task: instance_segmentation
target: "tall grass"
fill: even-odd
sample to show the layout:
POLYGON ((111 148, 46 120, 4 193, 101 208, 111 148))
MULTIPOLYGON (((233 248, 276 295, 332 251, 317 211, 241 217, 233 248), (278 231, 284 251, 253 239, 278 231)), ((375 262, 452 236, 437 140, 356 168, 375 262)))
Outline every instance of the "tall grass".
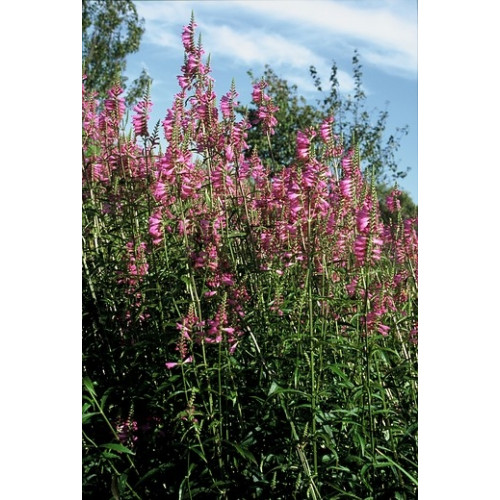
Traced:
POLYGON ((342 144, 331 116, 315 128, 297 132, 297 158, 289 165, 265 165, 244 141, 249 126, 259 127, 272 148, 276 110, 261 81, 251 95, 258 110, 258 124, 236 116, 237 94, 234 85, 218 102, 201 45, 194 42, 194 19, 181 34, 186 56, 179 78, 180 89, 163 122, 149 129, 148 114, 152 105, 148 96, 133 109, 132 131, 123 131, 125 107, 120 88, 114 87, 101 105, 83 88, 83 400, 83 495, 98 498, 194 498, 251 499, 416 498, 417 486, 417 220, 401 220, 397 190, 386 200, 393 219, 386 225, 381 220, 373 180, 362 175, 357 147, 342 144), (164 152, 159 149, 160 128, 168 144, 164 152))

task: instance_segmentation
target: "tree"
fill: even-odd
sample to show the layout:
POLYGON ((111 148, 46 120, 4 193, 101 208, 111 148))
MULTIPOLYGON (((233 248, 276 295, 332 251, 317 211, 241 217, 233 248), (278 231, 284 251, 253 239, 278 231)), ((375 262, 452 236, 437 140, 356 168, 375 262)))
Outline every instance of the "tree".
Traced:
MULTIPOLYGON (((379 183, 377 186, 377 193, 379 201, 379 205, 381 218, 385 225, 395 221, 395 218, 389 209, 387 203, 387 198, 394 189, 394 185, 384 184, 379 183)), ((400 189, 397 190, 401 193, 398 196, 400 207, 400 214, 403 219, 412 218, 416 218, 418 215, 418 208, 408 193, 400 189)))
MULTIPOLYGON (((297 95, 297 87, 289 84, 266 65, 262 78, 269 84, 265 90, 279 109, 275 115, 278 121, 275 134, 272 139, 273 146, 271 151, 258 125, 248 131, 248 144, 253 148, 258 149, 260 157, 275 168, 288 165, 294 156, 297 131, 316 125, 329 116, 335 117, 334 131, 342 140, 346 148, 357 143, 362 164, 366 173, 375 175, 376 184, 382 187, 392 186, 397 180, 405 177, 408 169, 402 171, 394 158, 402 137, 407 134, 407 127, 401 127, 386 138, 388 111, 367 111, 366 106, 366 96, 363 90, 362 79, 362 69, 357 51, 355 51, 352 61, 353 68, 354 94, 345 96, 340 92, 335 61, 332 65, 328 93, 323 92, 322 84, 314 66, 310 66, 310 73, 317 90, 322 93, 322 97, 317 99, 316 105, 308 104, 305 98, 297 95)), ((240 108, 240 112, 246 112, 251 122, 257 111, 256 107, 240 108)), ((254 77, 253 73, 249 72, 253 85, 261 79, 254 77)))
MULTIPOLYGON (((355 51, 352 59, 354 88, 354 95, 342 96, 339 89, 336 63, 333 61, 330 77, 330 89, 327 95, 317 100, 322 117, 334 116, 336 120, 336 133, 342 136, 346 145, 356 143, 359 147, 361 161, 367 173, 374 173, 377 184, 391 184, 407 175, 408 169, 401 170, 395 158, 395 154, 399 148, 401 138, 408 134, 408 126, 398 128, 385 140, 387 121, 389 115, 387 110, 377 110, 367 111, 366 106, 366 94, 364 93, 362 79, 363 74, 358 52, 355 51), (372 121, 375 116, 376 122, 372 121)), ((310 73, 318 91, 323 92, 320 79, 314 66, 310 66, 310 73)))
MULTIPOLYGON (((127 55, 138 51, 144 30, 144 20, 139 18, 136 7, 131 0, 82 0, 82 48, 83 70, 87 77, 86 84, 87 89, 96 91, 100 97, 105 96, 107 91, 117 82, 125 89, 127 79, 124 75, 127 55)), ((134 81, 127 95, 127 103, 130 104, 145 93, 151 80, 144 70, 139 78, 134 81)))
MULTIPOLYGON (((320 111, 306 102, 305 98, 297 95, 297 86, 288 84, 286 80, 279 78, 269 65, 266 65, 262 78, 256 78, 251 70, 248 73, 254 85, 262 79, 268 84, 266 91, 272 98, 274 104, 278 106, 275 116, 278 122, 272 140, 272 150, 270 150, 266 135, 262 133, 259 125, 252 127, 249 131, 248 143, 252 148, 256 148, 262 161, 266 163, 273 169, 279 169, 289 164, 295 158, 296 138, 297 131, 316 125, 321 117, 320 111)), ((257 111, 254 107, 246 108, 242 107, 238 109, 240 113, 247 114, 251 124, 255 122, 257 111)))

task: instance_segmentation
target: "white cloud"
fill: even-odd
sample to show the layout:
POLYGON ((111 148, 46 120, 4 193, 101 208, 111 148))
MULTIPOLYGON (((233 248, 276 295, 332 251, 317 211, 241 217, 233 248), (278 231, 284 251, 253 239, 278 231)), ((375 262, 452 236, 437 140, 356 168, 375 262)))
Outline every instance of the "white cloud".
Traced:
POLYGON ((186 24, 189 22, 192 9, 187 2, 178 1, 174 2, 158 1, 139 1, 134 2, 137 8, 139 16, 145 18, 146 21, 160 21, 164 23, 172 23, 182 22, 186 24))
POLYGON ((285 64, 297 68, 309 67, 308 65, 321 63, 322 59, 309 49, 297 43, 292 42, 280 35, 270 33, 262 30, 250 29, 244 32, 239 32, 226 25, 218 26, 203 23, 200 28, 204 35, 204 46, 207 51, 213 54, 220 54, 244 64, 265 64, 272 61, 273 65, 280 65, 285 64))
MULTIPOLYGON (((182 26, 188 24, 193 11, 198 25, 197 33, 201 33, 205 52, 211 54, 213 65, 216 60, 230 60, 230 64, 255 68, 267 63, 279 74, 289 75, 286 79, 306 92, 314 90, 308 71, 310 64, 315 66, 322 81, 326 85, 330 76, 331 60, 327 59, 338 52, 351 56, 354 49, 358 49, 362 64, 373 65, 378 69, 395 75, 415 77, 417 69, 417 29, 415 0, 363 0, 349 1, 335 0, 281 1, 253 1, 244 0, 227 2, 214 1, 136 2, 139 15, 146 19, 146 30, 145 41, 164 47, 182 50, 180 38, 182 26)), ((348 73, 338 68, 338 76, 341 92, 353 91, 354 81, 348 73)))
POLYGON ((400 0, 401 4, 408 7, 396 9, 394 2, 387 0, 349 2, 331 1, 286 2, 279 0, 270 2, 242 1, 232 2, 267 20, 274 19, 297 26, 297 37, 306 30, 316 34, 326 40, 330 37, 349 39, 354 44, 361 45, 360 52, 364 53, 365 48, 370 54, 379 53, 378 63, 388 67, 416 73, 417 67, 417 27, 416 18, 417 10, 408 8, 409 3, 400 0))
POLYGON ((145 34, 145 41, 161 46, 161 47, 178 48, 180 47, 180 37, 170 31, 166 30, 163 26, 156 24, 149 24, 145 34))
MULTIPOLYGON (((351 75, 350 76, 347 72, 340 70, 337 71, 337 76, 339 84, 339 89, 344 92, 352 92, 354 89, 354 80, 351 75)), ((324 81, 327 82, 326 78, 324 81)))
MULTIPOLYGON (((321 57, 302 45, 288 40, 282 36, 255 29, 239 32, 225 25, 217 26, 201 24, 200 29, 204 34, 204 48, 213 56, 219 56, 244 65, 264 65, 272 61, 271 67, 279 73, 284 73, 283 78, 292 84, 297 85, 301 92, 317 92, 309 73, 309 66, 314 65, 321 80, 325 84, 329 81, 331 66, 321 57), (290 72, 291 67, 294 71, 290 72)), ((339 69, 337 73, 340 91, 347 93, 354 89, 354 79, 346 72, 339 69)))
POLYGON ((379 51, 367 49, 363 49, 363 60, 375 66, 382 67, 394 74, 404 76, 413 75, 416 70, 417 61, 412 58, 408 58, 403 52, 379 51))

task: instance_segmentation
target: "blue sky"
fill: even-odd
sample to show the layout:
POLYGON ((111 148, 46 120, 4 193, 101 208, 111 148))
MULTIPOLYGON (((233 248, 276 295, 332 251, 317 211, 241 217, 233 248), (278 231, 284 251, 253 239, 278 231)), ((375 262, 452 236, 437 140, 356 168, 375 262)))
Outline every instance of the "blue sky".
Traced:
POLYGON ((162 119, 179 89, 176 78, 183 63, 183 49, 180 37, 183 26, 187 24, 193 11, 206 55, 210 54, 216 94, 219 98, 229 90, 233 77, 242 104, 250 101, 251 85, 247 71, 251 69, 256 77, 261 75, 265 64, 269 64, 278 76, 297 86, 299 94, 312 102, 320 96, 309 74, 309 66, 314 64, 326 89, 333 60, 337 64, 341 92, 348 94, 353 91, 352 60, 354 49, 358 50, 363 70, 363 81, 367 97, 366 106, 375 120, 379 111, 387 109, 389 113, 387 132, 392 133, 399 127, 409 125, 409 134, 403 138, 396 158, 402 168, 410 167, 409 175, 399 183, 417 201, 418 196, 417 105, 417 0, 327 0, 255 1, 135 1, 139 15, 145 20, 145 31, 139 52, 128 57, 127 76, 133 80, 144 67, 153 79, 152 98, 154 105, 151 122, 162 119))

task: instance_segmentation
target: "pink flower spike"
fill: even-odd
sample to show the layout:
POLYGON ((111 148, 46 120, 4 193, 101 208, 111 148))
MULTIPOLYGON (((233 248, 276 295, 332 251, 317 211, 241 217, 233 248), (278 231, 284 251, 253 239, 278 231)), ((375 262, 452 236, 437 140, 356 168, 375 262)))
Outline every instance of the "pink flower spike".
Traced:
POLYGON ((323 121, 320 127, 320 133, 322 140, 326 143, 330 142, 331 136, 331 128, 334 121, 334 118, 331 116, 323 120, 323 121))
POLYGON ((369 222, 369 213, 365 206, 357 213, 357 223, 358 231, 361 232, 365 232, 368 226, 369 222))
POLYGON ((352 188, 353 186, 352 179, 348 178, 341 181, 340 182, 340 189, 342 194, 345 198, 350 199, 352 196, 352 188))
POLYGON ((301 131, 300 130, 297 134, 296 145, 297 143, 297 156, 301 159, 307 159, 309 155, 309 149, 310 143, 309 139, 306 134, 301 131))
POLYGON ((225 153, 226 159, 228 162, 233 162, 235 156, 232 147, 229 145, 227 145, 225 149, 225 153))
POLYGON ((194 48, 194 29, 197 25, 194 21, 193 19, 188 26, 184 26, 181 37, 186 52, 191 52, 194 48))
POLYGON ((234 285, 234 281, 230 273, 224 273, 221 278, 221 282, 224 284, 228 286, 230 286, 234 285))
POLYGON ((389 332, 390 328, 387 326, 383 324, 380 324, 377 329, 379 333, 380 333, 384 336, 387 336, 389 332))
POLYGON ((136 136, 141 136, 146 137, 149 135, 147 126, 149 117, 149 113, 152 107, 152 102, 145 100, 140 102, 132 109, 137 113, 133 116, 132 120, 134 131, 136 136))
POLYGON ((393 189, 390 194, 386 197, 386 204, 390 212, 393 213, 397 212, 401 210, 401 204, 399 198, 400 195, 401 197, 401 191, 397 190, 398 189, 393 189))
POLYGON ((191 363, 193 360, 192 356, 187 357, 182 363, 174 362, 169 362, 165 363, 166 368, 169 369, 173 369, 173 368, 182 364, 184 364, 191 363))

